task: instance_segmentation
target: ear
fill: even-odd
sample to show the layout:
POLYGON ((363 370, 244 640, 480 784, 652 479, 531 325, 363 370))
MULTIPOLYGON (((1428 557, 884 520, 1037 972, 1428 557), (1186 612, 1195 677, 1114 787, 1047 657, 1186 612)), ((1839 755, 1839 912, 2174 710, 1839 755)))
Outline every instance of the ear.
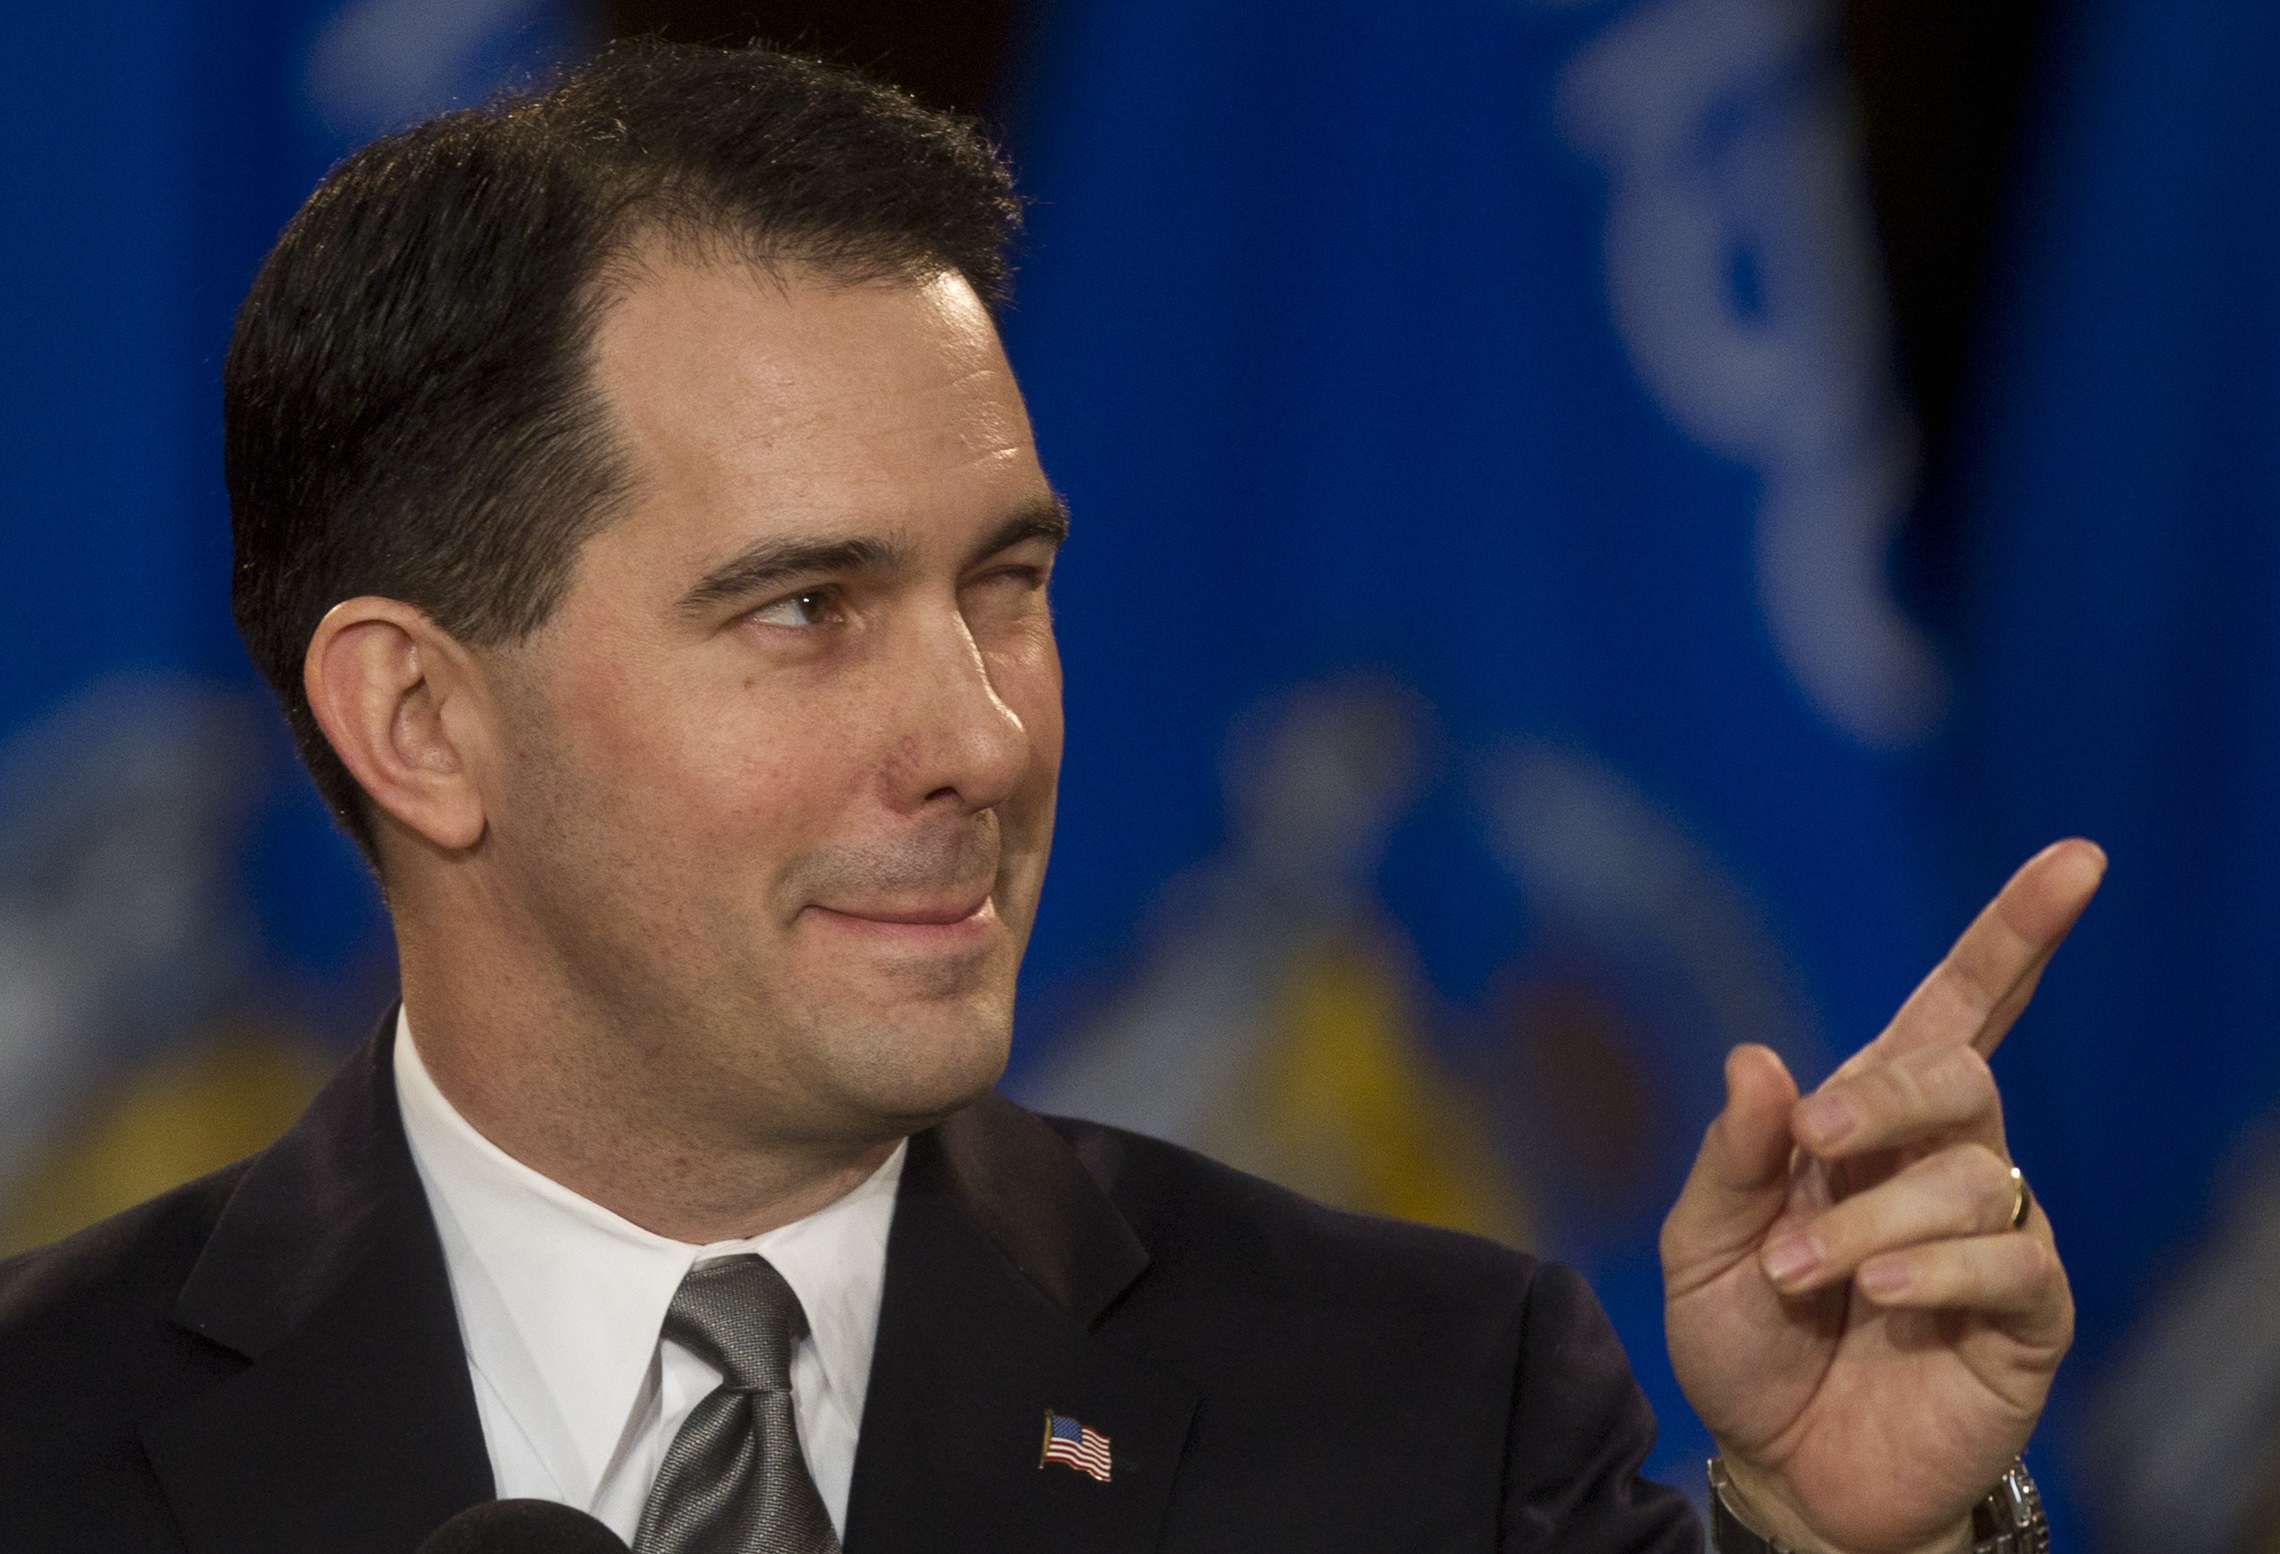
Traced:
POLYGON ((338 603, 319 622, 304 659, 304 688, 316 720, 341 761, 378 809, 437 848, 455 852, 475 846, 488 824, 474 766, 489 734, 481 674, 465 648, 421 611, 398 600, 367 596, 338 603))

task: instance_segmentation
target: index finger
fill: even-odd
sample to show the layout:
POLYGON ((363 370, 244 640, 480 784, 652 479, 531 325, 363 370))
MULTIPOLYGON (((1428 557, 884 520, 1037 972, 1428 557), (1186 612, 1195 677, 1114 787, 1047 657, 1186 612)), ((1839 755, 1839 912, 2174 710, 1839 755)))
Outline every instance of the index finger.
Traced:
POLYGON ((2030 999, 2045 967, 2096 891, 2107 866, 2106 854, 2092 842, 2074 837, 2050 845, 2021 867, 1973 921, 1949 952, 1909 997, 1882 1034, 1836 1071, 1843 1076, 1863 1065, 1942 1043, 1969 1043, 1984 1057, 1992 1054, 2030 999))

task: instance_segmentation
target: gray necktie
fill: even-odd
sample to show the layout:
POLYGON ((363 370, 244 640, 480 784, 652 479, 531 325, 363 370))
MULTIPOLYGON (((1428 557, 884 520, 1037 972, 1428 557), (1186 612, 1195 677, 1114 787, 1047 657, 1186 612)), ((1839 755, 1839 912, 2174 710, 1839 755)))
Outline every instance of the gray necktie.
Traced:
POLYGON ((662 1333, 720 1370, 726 1380, 693 1408, 669 1447, 644 1509, 633 1547, 637 1554, 839 1554, 840 1544, 799 1448, 790 1381, 791 1353, 809 1327, 796 1294, 772 1265, 755 1254, 710 1260, 691 1269, 671 1302, 662 1333))

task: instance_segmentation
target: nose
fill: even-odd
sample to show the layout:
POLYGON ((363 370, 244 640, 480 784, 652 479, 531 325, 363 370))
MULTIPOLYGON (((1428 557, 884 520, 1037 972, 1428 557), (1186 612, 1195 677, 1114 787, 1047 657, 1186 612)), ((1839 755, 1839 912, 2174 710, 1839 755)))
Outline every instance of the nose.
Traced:
POLYGON ((899 691, 893 722, 898 730, 885 765, 891 804, 913 812, 934 803, 951 803, 967 814, 993 809, 1012 798, 1027 774, 1033 754, 1030 732, 1000 694, 986 657, 962 614, 953 605, 930 611, 910 634, 892 678, 899 691))

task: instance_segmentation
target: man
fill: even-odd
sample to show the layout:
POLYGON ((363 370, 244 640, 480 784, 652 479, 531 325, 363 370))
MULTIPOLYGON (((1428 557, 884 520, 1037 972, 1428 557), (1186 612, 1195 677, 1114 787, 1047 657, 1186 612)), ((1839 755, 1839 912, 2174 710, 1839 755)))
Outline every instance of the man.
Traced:
MULTIPOLYGON (((238 619, 323 789, 381 877, 398 933, 404 1001, 298 1125, 267 1152, 0 1270, 0 1524, 12 1549, 405 1550, 471 1502, 527 1495, 589 1508, 642 1550, 1668 1549, 1700 1538, 1682 1497, 1636 1477, 1653 1426, 1604 1319, 1574 1274, 1466 1237, 1336 1214, 1158 1143, 1024 1113, 993 1096, 1049 840, 1062 731, 1048 580, 1067 519, 1043 474, 990 316, 1016 207, 1002 167, 968 131, 853 78, 777 55, 620 49, 546 93, 436 120, 351 157, 289 226, 243 308, 226 375, 238 619)), ((2024 869, 1877 1041, 1804 1102, 1770 1051, 1746 1047, 1664 1240, 1673 1359, 1722 1450, 1724 1543, 1852 1551, 1956 1550, 2032 1429, 2072 1320, 2049 1230, 2003 1155, 2000 1106, 1985 1063, 2104 866, 2088 844, 2062 844, 2024 869)))

